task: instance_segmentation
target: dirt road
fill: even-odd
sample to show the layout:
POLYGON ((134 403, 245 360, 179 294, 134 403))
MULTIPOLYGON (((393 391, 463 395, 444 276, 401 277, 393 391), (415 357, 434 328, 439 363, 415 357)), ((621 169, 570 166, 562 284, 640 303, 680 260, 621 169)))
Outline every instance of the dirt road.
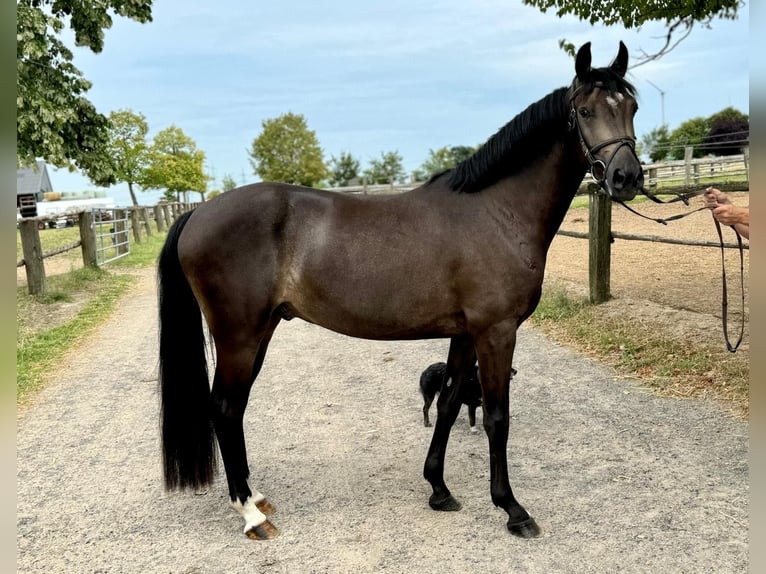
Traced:
POLYGON ((446 481, 464 508, 458 513, 435 513, 428 508, 429 487, 420 474, 432 430, 423 427, 417 380, 423 367, 446 356, 447 341, 387 343, 349 339, 296 320, 279 326, 253 394, 245 421, 253 484, 278 506, 274 521, 283 534, 271 542, 246 540, 239 517, 227 507, 224 476, 204 495, 164 493, 161 480, 156 372, 156 314, 153 277, 147 273, 111 320, 72 355, 34 405, 19 413, 17 447, 17 547, 19 572, 134 573, 291 573, 599 572, 746 572, 748 563, 748 427, 712 403, 654 397, 631 381, 621 380, 596 363, 552 343, 531 328, 522 328, 515 363, 519 375, 513 380, 511 436, 509 444, 510 472, 515 494, 545 531, 539 540, 517 540, 504 529, 505 515, 490 503, 487 441, 483 433, 470 434, 464 410, 455 426, 447 456, 446 481))

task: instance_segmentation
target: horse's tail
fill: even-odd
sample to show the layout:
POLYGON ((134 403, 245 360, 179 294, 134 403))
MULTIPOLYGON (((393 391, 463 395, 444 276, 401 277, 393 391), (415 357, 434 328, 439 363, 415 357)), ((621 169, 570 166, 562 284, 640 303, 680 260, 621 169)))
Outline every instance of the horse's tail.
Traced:
POLYGON ((205 340, 200 307, 182 270, 178 255, 178 242, 182 231, 192 212, 187 212, 180 216, 170 228, 158 262, 159 308, 159 376, 161 396, 161 425, 165 488, 170 490, 202 487, 211 483, 216 467, 214 431, 209 412, 210 390, 207 366, 205 340))

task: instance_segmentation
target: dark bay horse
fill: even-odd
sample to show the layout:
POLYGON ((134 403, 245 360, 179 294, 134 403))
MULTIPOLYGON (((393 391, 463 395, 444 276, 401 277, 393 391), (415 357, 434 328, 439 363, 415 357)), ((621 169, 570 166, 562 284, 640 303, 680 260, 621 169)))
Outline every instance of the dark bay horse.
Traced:
POLYGON ((250 487, 242 419, 252 386, 262 366, 271 337, 280 321, 298 318, 350 336, 380 340, 450 338, 445 385, 438 399, 437 419, 423 472, 433 491, 428 503, 435 511, 460 509, 443 480, 445 453, 450 432, 460 408, 460 389, 478 358, 483 399, 483 424, 489 440, 492 502, 508 513, 507 529, 523 538, 539 535, 539 527, 513 495, 508 476, 509 388, 517 329, 534 310, 540 298, 547 250, 587 169, 614 199, 629 201, 643 185, 642 169, 634 150, 633 117, 637 109, 634 88, 624 79, 629 55, 623 43, 610 67, 592 68, 589 42, 577 51, 574 80, 527 107, 486 142, 473 156, 408 193, 392 196, 353 196, 277 183, 261 183, 229 191, 181 216, 171 228, 159 260, 161 418, 165 484, 168 489, 198 488, 210 483, 215 473, 217 437, 232 503, 245 519, 245 534, 256 539, 273 538, 278 532, 266 516, 274 510, 265 497, 250 487), (211 390, 207 373, 202 314, 215 344, 216 366, 211 390))

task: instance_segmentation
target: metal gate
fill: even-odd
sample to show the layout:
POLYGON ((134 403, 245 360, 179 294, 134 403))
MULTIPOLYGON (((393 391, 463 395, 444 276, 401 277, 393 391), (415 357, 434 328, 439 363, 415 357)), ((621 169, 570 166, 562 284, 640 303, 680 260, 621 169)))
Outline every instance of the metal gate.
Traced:
POLYGON ((96 252, 96 264, 100 266, 125 256, 129 254, 131 249, 130 242, 130 234, 131 228, 127 210, 121 209, 113 209, 93 208, 93 215, 96 252))

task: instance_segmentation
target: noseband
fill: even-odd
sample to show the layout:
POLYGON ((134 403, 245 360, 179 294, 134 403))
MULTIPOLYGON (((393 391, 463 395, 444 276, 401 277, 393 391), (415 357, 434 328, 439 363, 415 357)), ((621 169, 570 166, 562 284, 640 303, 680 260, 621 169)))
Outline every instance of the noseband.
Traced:
MULTIPOLYGON (((635 152, 635 138, 628 136, 624 136, 612 138, 602 141, 592 146, 588 145, 583 135, 574 101, 579 92, 583 89, 583 85, 573 90, 570 99, 570 112, 568 126, 570 132, 576 128, 581 146, 589 165, 589 170, 593 178, 604 191, 611 197, 611 194, 606 183, 606 175, 608 171, 608 167, 618 151, 624 146, 629 147, 637 161, 639 161, 635 152), (597 152, 605 147, 615 143, 619 144, 605 161, 594 156, 597 152)), ((605 86, 602 82, 596 82, 593 87, 605 88, 605 86)))

